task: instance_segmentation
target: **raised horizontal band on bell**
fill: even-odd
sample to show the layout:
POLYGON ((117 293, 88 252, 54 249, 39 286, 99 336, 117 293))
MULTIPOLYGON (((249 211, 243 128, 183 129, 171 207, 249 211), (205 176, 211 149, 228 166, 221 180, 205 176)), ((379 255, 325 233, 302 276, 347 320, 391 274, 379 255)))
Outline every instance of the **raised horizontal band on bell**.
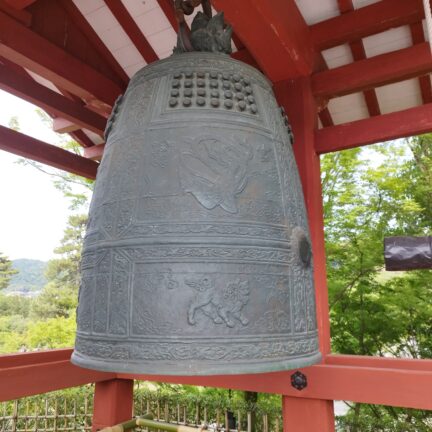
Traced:
MULTIPOLYGON (((193 336, 183 335, 180 342, 177 335, 173 336, 156 334, 152 336, 148 335, 138 335, 130 334, 127 340, 138 342, 142 341, 162 344, 166 342, 171 343, 195 343, 205 342, 210 340, 214 343, 221 342, 228 344, 249 343, 256 337, 256 334, 242 335, 236 335, 227 340, 225 336, 211 336, 207 335, 199 336, 195 335, 193 336)), ((318 331, 310 331, 308 332, 291 334, 281 333, 276 334, 266 333, 259 334, 265 337, 266 341, 271 341, 276 343, 297 342, 305 340, 313 340, 318 335, 318 331)), ((116 335, 106 335, 96 332, 89 333, 87 332, 77 331, 77 335, 82 339, 90 341, 96 337, 100 340, 103 340, 115 343, 120 343, 124 342, 124 338, 121 338, 116 335)))
POLYGON ((322 357, 320 353, 316 353, 299 357, 283 360, 256 362, 250 363, 230 361, 226 363, 200 361, 192 364, 180 360, 170 361, 144 362, 141 361, 127 362, 121 360, 113 361, 97 360, 86 357, 74 352, 70 361, 77 366, 108 372, 129 373, 151 375, 172 375, 195 376, 206 375, 239 374, 239 366, 242 374, 255 373, 261 373, 302 368, 318 363, 322 357))
MULTIPOLYGON (((175 237, 153 239, 155 238, 138 237, 140 238, 134 238, 106 240, 101 240, 90 246, 86 246, 85 251, 90 251, 96 248, 127 247, 138 245, 142 246, 169 245, 174 247, 184 245, 202 245, 202 238, 187 237, 176 240, 175 237)), ((280 249, 285 251, 290 249, 291 242, 280 240, 281 241, 257 239, 255 238, 251 239, 231 237, 218 237, 208 236, 207 239, 206 246, 215 246, 219 245, 226 246, 242 246, 247 247, 251 246, 255 248, 280 249), (230 238, 228 244, 226 238, 230 238)))

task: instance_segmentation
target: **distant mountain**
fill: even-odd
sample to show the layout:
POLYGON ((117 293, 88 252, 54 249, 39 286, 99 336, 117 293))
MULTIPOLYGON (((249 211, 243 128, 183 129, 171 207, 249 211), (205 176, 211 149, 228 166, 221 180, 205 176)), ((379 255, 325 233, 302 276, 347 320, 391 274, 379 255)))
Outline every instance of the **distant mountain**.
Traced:
POLYGON ((47 282, 44 273, 47 263, 42 261, 31 259, 18 259, 12 261, 13 268, 19 271, 11 279, 9 286, 5 289, 5 293, 20 293, 23 295, 27 295, 35 293, 41 290, 47 282))

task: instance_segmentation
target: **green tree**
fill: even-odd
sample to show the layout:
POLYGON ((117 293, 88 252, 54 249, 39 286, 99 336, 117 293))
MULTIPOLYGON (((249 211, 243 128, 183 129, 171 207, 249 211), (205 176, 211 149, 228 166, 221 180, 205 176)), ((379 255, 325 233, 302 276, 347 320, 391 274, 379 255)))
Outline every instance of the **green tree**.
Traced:
POLYGON ((10 280, 13 275, 18 273, 12 266, 12 262, 2 253, 0 251, 0 290, 5 289, 9 284, 10 280))
MULTIPOLYGON (((20 159, 18 163, 25 165, 31 166, 41 172, 50 176, 53 180, 54 187, 63 193, 64 197, 68 199, 70 203, 70 210, 77 211, 87 208, 93 188, 94 181, 62 170, 55 169, 28 159, 20 159)), ((57 145, 75 154, 82 156, 83 151, 83 147, 78 143, 65 134, 57 134, 57 145)), ((53 120, 42 110, 36 108, 36 112, 44 126, 52 133, 53 129, 53 120)), ((16 116, 10 119, 10 127, 15 126, 19 131, 19 122, 16 116)))
POLYGON ((62 317, 50 318, 46 320, 33 323, 29 325, 26 335, 26 345, 38 349, 49 349, 70 347, 74 345, 76 328, 75 315, 73 313, 68 317, 62 317))
POLYGON ((68 220, 68 225, 65 231, 59 247, 55 249, 55 253, 60 255, 59 259, 50 260, 47 266, 46 275, 48 282, 38 297, 34 301, 32 307, 32 316, 38 319, 43 319, 61 317, 69 317, 75 310, 77 305, 79 282, 80 284, 79 271, 82 245, 85 233, 87 219, 87 215, 71 215, 68 220))
MULTIPOLYGON (((327 155, 322 158, 325 227, 329 292, 333 351, 349 354, 409 356, 415 358, 431 357, 432 311, 429 299, 432 282, 432 273, 428 271, 390 273, 383 270, 383 238, 392 235, 426 235, 432 232, 431 202, 432 186, 431 178, 432 170, 432 135, 426 135, 403 142, 399 141, 377 145, 372 148, 356 149, 327 155)), ((346 418, 339 421, 352 432, 361 431, 429 430, 432 416, 426 412, 375 406, 354 404, 346 418)))
POLYGON ((24 318, 27 318, 29 314, 31 305, 31 299, 27 297, 19 296, 10 296, 4 295, 0 292, 0 316, 3 317, 7 316, 18 315, 24 318))

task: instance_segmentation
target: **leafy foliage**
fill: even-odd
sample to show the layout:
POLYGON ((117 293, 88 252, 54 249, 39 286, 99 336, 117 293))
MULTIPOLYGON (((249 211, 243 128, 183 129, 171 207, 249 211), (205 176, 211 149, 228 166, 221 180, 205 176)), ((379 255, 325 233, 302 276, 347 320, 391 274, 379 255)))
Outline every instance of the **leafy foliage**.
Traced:
MULTIPOLYGON (((70 209, 73 211, 78 211, 86 208, 88 204, 93 188, 94 181, 83 177, 60 170, 48 167, 47 166, 28 159, 21 159, 17 162, 22 165, 32 166, 39 171, 52 177, 54 187, 63 193, 64 197, 68 199, 70 203, 70 209)), ((75 141, 68 139, 68 135, 57 134, 57 141, 59 146, 66 150, 82 156, 83 150, 81 146, 75 141)), ((53 131, 53 120, 42 110, 36 108, 36 112, 39 116, 42 122, 49 130, 53 131)), ((12 116, 10 123, 14 125, 19 129, 19 124, 17 119, 12 116)))
POLYGON ((27 331, 26 340, 27 344, 33 348, 42 349, 67 348, 74 345, 76 326, 76 319, 75 314, 72 314, 68 317, 58 317, 36 322, 30 324, 27 331))
POLYGON ((59 247, 55 249, 55 252, 60 255, 60 258, 49 261, 46 271, 46 275, 48 282, 41 293, 33 303, 32 308, 32 316, 37 319, 43 319, 61 317, 68 317, 73 313, 77 306, 78 291, 79 283, 79 267, 81 256, 81 250, 84 237, 87 219, 86 215, 74 215, 69 216, 68 225, 65 231, 59 247))
POLYGON ((0 290, 7 288, 10 282, 12 276, 18 272, 18 271, 14 269, 13 270, 12 263, 4 254, 0 252, 0 290))
MULTIPOLYGON (((345 354, 373 355, 417 358, 432 357, 432 307, 430 300, 432 281, 432 271, 399 272, 391 273, 383 271, 383 237, 395 235, 429 235, 432 231, 432 151, 432 135, 426 135, 408 140, 381 144, 368 149, 355 149, 324 156, 322 160, 323 176, 325 226, 328 278, 333 350, 345 354)), ((414 415, 413 411, 393 408, 355 404, 347 415, 340 423, 350 431, 362 431, 429 430, 432 415, 419 411, 414 415), (415 424, 417 429, 410 428, 415 424)))

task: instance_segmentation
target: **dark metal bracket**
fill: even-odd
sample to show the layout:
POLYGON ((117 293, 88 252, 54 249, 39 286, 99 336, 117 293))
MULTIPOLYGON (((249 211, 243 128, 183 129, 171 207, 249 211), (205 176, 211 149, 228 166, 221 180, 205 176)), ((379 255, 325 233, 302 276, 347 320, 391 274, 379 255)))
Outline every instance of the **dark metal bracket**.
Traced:
POLYGON ((300 372, 301 371, 297 371, 291 375, 291 386, 300 391, 307 387, 307 376, 300 372))

